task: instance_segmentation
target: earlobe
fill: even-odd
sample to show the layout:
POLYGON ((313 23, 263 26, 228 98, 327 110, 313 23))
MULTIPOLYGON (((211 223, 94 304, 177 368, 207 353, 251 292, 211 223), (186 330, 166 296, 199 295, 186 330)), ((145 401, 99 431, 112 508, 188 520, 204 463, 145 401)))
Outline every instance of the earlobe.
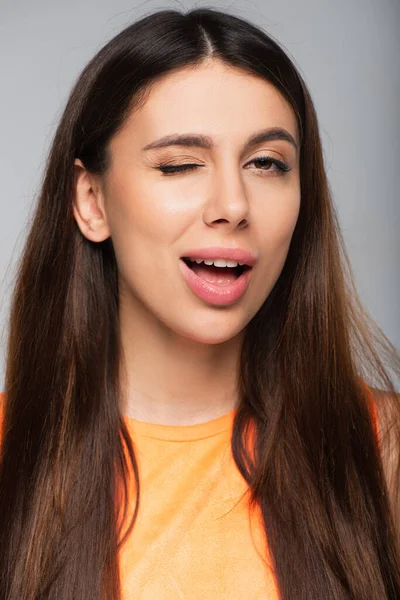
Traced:
POLYGON ((75 159, 74 164, 74 185, 72 203, 72 208, 74 217, 80 230, 85 237, 95 242, 100 242, 110 237, 110 233, 105 212, 101 188, 95 176, 89 172, 87 170, 80 159, 75 159))

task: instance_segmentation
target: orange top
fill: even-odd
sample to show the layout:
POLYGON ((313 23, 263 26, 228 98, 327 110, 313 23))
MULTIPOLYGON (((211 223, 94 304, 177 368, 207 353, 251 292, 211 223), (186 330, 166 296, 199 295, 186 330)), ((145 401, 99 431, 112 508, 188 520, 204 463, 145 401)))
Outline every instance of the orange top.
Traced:
MULTIPOLYGON (((122 599, 139 598, 143 600, 191 600, 209 598, 224 600, 243 598, 251 600, 279 600, 279 594, 270 565, 270 558, 258 508, 250 515, 246 483, 234 463, 230 448, 230 440, 235 409, 225 415, 205 423, 187 426, 177 426, 153 424, 125 417, 138 462, 141 494, 139 512, 133 530, 120 552, 122 599)), ((129 519, 134 509, 135 494, 132 492, 129 519)), ((373 404, 376 427, 376 412, 373 404)))
POLYGON ((137 598, 144 600, 190 600, 210 598, 225 600, 240 598, 255 600, 278 600, 279 596, 267 561, 265 535, 259 526, 256 512, 249 516, 247 496, 242 497, 248 487, 234 463, 230 448, 231 431, 235 410, 223 416, 205 423, 187 426, 158 425, 126 418, 138 459, 141 494, 138 518, 125 546, 121 548, 120 564, 124 599, 137 598))

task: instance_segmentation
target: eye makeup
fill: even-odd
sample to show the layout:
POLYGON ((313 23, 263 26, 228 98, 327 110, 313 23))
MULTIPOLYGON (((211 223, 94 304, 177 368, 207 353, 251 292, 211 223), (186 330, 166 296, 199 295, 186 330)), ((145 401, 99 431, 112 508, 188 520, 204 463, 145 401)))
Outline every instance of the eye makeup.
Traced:
MULTIPOLYGON (((246 167, 252 164, 257 165, 262 168, 255 169, 258 171, 269 176, 283 176, 291 170, 291 168, 286 162, 270 156, 260 156, 247 163, 246 167)), ((170 176, 175 174, 189 172, 205 166, 197 163, 186 163, 173 165, 173 164, 160 163, 153 168, 160 170, 163 175, 170 176)))

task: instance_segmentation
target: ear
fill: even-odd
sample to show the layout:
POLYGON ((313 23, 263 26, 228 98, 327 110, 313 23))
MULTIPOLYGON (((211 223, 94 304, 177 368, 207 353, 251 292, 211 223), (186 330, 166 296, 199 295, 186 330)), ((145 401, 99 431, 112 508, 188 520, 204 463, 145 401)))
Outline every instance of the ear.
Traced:
POLYGON ((111 236, 104 208, 104 201, 102 189, 97 177, 87 171, 80 159, 75 159, 74 164, 74 172, 75 170, 73 201, 72 205, 74 217, 83 235, 90 240, 96 242, 101 242, 111 236))

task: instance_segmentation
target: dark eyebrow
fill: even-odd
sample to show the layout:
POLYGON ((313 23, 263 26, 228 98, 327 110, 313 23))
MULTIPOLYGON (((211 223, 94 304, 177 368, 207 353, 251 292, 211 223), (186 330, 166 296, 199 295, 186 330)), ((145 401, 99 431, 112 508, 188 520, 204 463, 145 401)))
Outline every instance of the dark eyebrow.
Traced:
MULTIPOLYGON (((162 148, 175 145, 189 147, 196 147, 208 149, 212 149, 214 145, 211 137, 204 135, 187 133, 189 134, 173 134, 165 136, 146 145, 141 151, 144 151, 156 148, 162 148)), ((298 150, 297 143, 291 134, 285 129, 278 127, 268 128, 252 135, 245 144, 244 149, 245 151, 249 150, 263 142, 282 140, 286 141, 293 145, 296 150, 298 150)))

